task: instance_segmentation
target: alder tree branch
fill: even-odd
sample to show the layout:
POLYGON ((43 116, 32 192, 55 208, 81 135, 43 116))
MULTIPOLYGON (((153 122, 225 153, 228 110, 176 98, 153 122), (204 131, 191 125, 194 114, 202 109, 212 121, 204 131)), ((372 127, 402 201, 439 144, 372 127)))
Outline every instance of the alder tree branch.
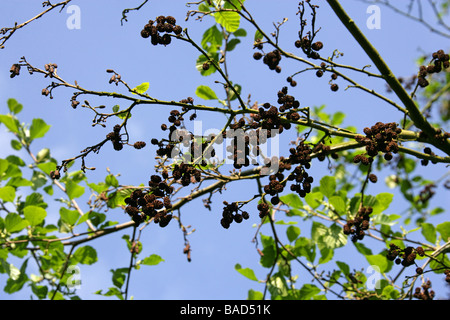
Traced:
POLYGON ((22 28, 32 22, 40 18, 47 13, 56 8, 60 6, 62 6, 60 10, 60 12, 64 9, 67 4, 73 0, 66 0, 53 5, 49 2, 51 1, 44 1, 41 6, 46 7, 46 6, 50 7, 40 13, 34 17, 20 24, 16 22, 14 26, 15 27, 4 27, 0 29, 0 35, 4 35, 0 38, 0 49, 2 49, 6 47, 4 45, 16 31, 22 28))
POLYGON ((426 136, 426 141, 450 156, 450 143, 446 140, 442 141, 438 139, 433 139, 438 132, 437 129, 432 126, 423 115, 415 103, 385 62, 374 46, 369 41, 358 27, 353 19, 351 19, 337 0, 326 0, 336 15, 373 62, 383 76, 387 83, 401 101, 408 111, 408 115, 414 123, 417 128, 421 129, 426 136))
POLYGON ((130 8, 124 9, 122 13, 122 17, 120 21, 121 21, 121 25, 123 25, 123 21, 128 22, 127 17, 128 19, 127 14, 131 11, 135 10, 137 11, 141 9, 148 1, 149 0, 144 0, 144 2, 139 5, 140 6, 134 8, 130 8))

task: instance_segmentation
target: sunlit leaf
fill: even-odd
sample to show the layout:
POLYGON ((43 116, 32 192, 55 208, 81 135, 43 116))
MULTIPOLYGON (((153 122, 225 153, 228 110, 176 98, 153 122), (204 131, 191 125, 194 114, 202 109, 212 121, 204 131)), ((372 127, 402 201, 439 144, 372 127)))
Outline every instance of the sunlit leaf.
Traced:
POLYGON ((90 265, 98 261, 96 250, 93 247, 89 246, 79 247, 73 254, 73 259, 79 263, 84 264, 90 265))
POLYGON ((6 202, 13 202, 15 198, 16 195, 15 188, 11 186, 3 186, 5 187, 0 187, 0 199, 1 199, 6 202))
POLYGON ((196 92, 195 92, 198 97, 205 100, 214 100, 218 99, 217 95, 216 94, 212 89, 207 86, 203 85, 199 85, 201 86, 197 87, 196 92))
POLYGON ((240 21, 240 17, 238 13, 236 12, 226 11, 222 11, 220 12, 216 12, 214 15, 216 22, 220 24, 229 32, 234 32, 239 29, 240 21))
POLYGON ((158 265, 159 263, 164 261, 165 260, 158 255, 154 254, 153 254, 148 257, 144 258, 141 262, 141 264, 146 265, 158 265))
POLYGON ((135 91, 140 94, 142 94, 146 92, 149 88, 150 85, 149 82, 145 82, 137 86, 132 90, 135 91))
POLYGON ((249 268, 242 268, 240 264, 236 264, 235 267, 236 270, 241 274, 247 278, 254 281, 258 281, 258 280, 253 270, 249 268))
POLYGON ((47 212, 43 208, 36 206, 28 206, 24 208, 24 215, 27 221, 33 226, 35 226, 39 224, 44 221, 45 217, 47 216, 47 212))
POLYGON ((47 133, 51 126, 46 124, 44 120, 37 118, 32 120, 32 123, 30 127, 30 138, 33 139, 40 138, 44 137, 46 133, 47 133))

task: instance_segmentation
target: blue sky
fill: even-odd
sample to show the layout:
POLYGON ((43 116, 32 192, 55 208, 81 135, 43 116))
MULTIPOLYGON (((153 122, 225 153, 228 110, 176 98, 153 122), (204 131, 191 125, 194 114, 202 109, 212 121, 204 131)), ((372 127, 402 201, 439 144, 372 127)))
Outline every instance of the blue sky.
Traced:
MULTIPOLYGON (((48 62, 58 63, 58 75, 70 82, 76 81, 83 87, 101 91, 121 90, 108 83, 110 75, 104 71, 113 68, 132 87, 144 82, 150 82, 149 94, 161 100, 179 100, 191 96, 200 103, 194 92, 199 85, 208 85, 220 94, 221 87, 214 82, 219 76, 202 77, 195 69, 195 61, 199 53, 186 42, 174 41, 167 47, 153 46, 138 34, 147 21, 161 15, 172 15, 182 27, 187 27, 192 38, 200 42, 204 30, 214 23, 208 16, 201 22, 192 18, 186 22, 186 1, 171 1, 151 0, 139 11, 128 13, 128 22, 120 23, 123 1, 111 0, 79 0, 72 3, 80 8, 82 28, 70 30, 65 25, 70 13, 54 11, 15 33, 0 53, 0 112, 7 113, 6 100, 13 97, 25 106, 19 118, 26 123, 39 116, 53 126, 45 138, 35 142, 34 152, 49 146, 55 159, 61 160, 72 157, 81 150, 102 140, 115 123, 109 122, 107 128, 91 127, 92 113, 80 108, 74 110, 69 106, 73 90, 58 88, 52 100, 42 96, 40 91, 50 83, 38 75, 30 76, 23 68, 20 77, 9 79, 9 68, 23 56, 33 65, 41 68, 48 62)), ((264 279, 268 270, 259 266, 255 244, 251 242, 256 230, 253 226, 256 220, 223 229, 219 223, 223 200, 247 200, 256 190, 256 183, 240 182, 229 186, 223 195, 215 195, 212 212, 204 209, 200 199, 183 207, 181 213, 183 221, 197 230, 188 237, 192 247, 192 261, 188 263, 182 251, 184 243, 182 234, 175 222, 163 229, 150 226, 142 233, 143 257, 153 254, 159 254, 165 261, 157 266, 145 266, 131 274, 130 293, 137 299, 245 299, 249 288, 262 291, 264 285, 250 281, 233 269, 236 263, 253 269, 259 279, 264 279)), ((355 0, 341 2, 397 76, 410 76, 418 70, 414 60, 423 53, 449 48, 444 38, 434 35, 421 25, 381 8, 381 29, 370 30, 366 26, 368 5, 355 0)), ((347 114, 345 125, 356 125, 361 129, 378 121, 399 121, 400 114, 388 105, 356 89, 343 90, 346 84, 338 81, 342 88, 336 93, 329 91, 327 80, 308 75, 298 78, 298 87, 288 89, 304 106, 319 106, 325 103, 327 112, 343 111, 347 114)), ((242 85, 244 100, 250 93, 252 101, 276 103, 276 91, 286 84, 285 77, 305 67, 284 59, 281 63, 283 70, 280 75, 270 72, 267 67, 252 59, 252 40, 255 30, 245 22, 240 23, 249 34, 229 55, 229 73, 232 81, 242 85)), ((103 181, 107 168, 114 174, 120 173, 121 184, 144 184, 153 171, 155 148, 149 144, 142 150, 129 149, 118 153, 110 148, 103 148, 99 155, 88 156, 87 165, 97 167, 96 171, 88 172, 88 180, 94 182, 103 181)), ((82 286, 78 293, 83 299, 100 299, 93 292, 99 289, 105 290, 112 285, 110 269, 128 266, 129 258, 122 235, 131 233, 131 229, 103 238, 92 243, 99 255, 99 262, 92 266, 81 266, 82 286)), ((371 63, 323 1, 319 1, 320 6, 317 25, 323 27, 317 36, 324 44, 323 54, 330 55, 335 48, 345 54, 338 60, 343 64, 361 67, 371 63)), ((273 31, 273 23, 289 18, 281 30, 280 42, 289 51, 295 52, 294 42, 298 31, 297 1, 247 1, 246 5, 258 23, 269 33, 273 31)), ((133 115, 128 127, 131 139, 149 141, 154 137, 161 137, 160 124, 166 122, 170 109, 163 106, 140 106, 133 115)), ((0 28, 30 19, 41 10, 40 1, 21 0, 1 3, 0 28)), ((210 113, 199 113, 198 119, 203 121, 203 128, 221 128, 225 119, 210 113)), ((1 157, 10 154, 8 135, 2 125, 0 129, 1 157)), ((384 84, 355 74, 355 79, 384 93, 384 84)), ((432 178, 441 176, 445 168, 423 167, 422 174, 432 178)), ((90 105, 111 105, 124 102, 92 97, 90 105)), ((317 176, 329 174, 325 163, 318 163, 312 168, 317 176)), ((449 207, 449 199, 439 195, 431 202, 436 206, 449 207)), ((7 296, 0 291, 0 299, 25 299, 30 296, 27 292, 7 296)), ((120 209, 108 212, 111 219, 123 222, 126 218, 120 209)), ((350 242, 347 247, 335 253, 343 259, 354 251, 350 242)), ((299 221, 303 236, 309 234, 310 226, 299 221)), ((358 261, 354 268, 367 268, 367 261, 358 261)), ((142 1, 129 1, 126 6, 134 8, 142 1)), ((58 217, 57 206, 49 215, 49 219, 58 217)), ((403 211, 400 200, 391 210, 403 211)), ((443 214, 431 222, 443 222, 443 214)), ((376 187, 371 186, 370 192, 377 193, 376 187)), ((309 275, 305 275, 304 282, 310 282, 309 275)), ((306 274, 303 270, 297 269, 299 275, 306 274)))

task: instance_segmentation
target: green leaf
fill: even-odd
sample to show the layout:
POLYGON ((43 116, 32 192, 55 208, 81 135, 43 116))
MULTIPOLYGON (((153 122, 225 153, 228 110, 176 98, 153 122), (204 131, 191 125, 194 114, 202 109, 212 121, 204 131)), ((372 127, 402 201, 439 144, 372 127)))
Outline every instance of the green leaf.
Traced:
POLYGON ((311 230, 311 240, 318 244, 319 248, 321 247, 321 238, 325 236, 329 231, 328 232, 328 227, 319 222, 313 221, 312 227, 311 230))
POLYGON ((338 214, 343 215, 346 213, 346 205, 342 197, 338 196, 333 196, 329 198, 329 202, 333 207, 338 214))
POLYGON ((450 222, 448 221, 437 225, 436 228, 436 229, 441 235, 442 239, 446 242, 448 242, 450 237, 450 222))
POLYGON ((335 224, 328 227, 318 222, 314 221, 312 226, 311 235, 311 239, 318 245, 319 249, 325 248, 333 249, 344 246, 347 242, 347 236, 344 235, 341 227, 335 224))
POLYGON ((388 208, 391 203, 393 199, 393 194, 389 193, 379 193, 375 198, 376 200, 373 206, 373 214, 378 214, 384 211, 388 208))
POLYGON ((407 158, 403 158, 402 161, 399 162, 399 167, 404 168, 404 170, 406 173, 410 173, 414 171, 416 165, 416 161, 412 159, 407 158))
POLYGON ((391 285, 390 285, 383 287, 382 294, 383 296, 389 299, 395 300, 399 297, 400 293, 391 285))
POLYGON ((70 199, 72 200, 81 196, 84 194, 85 189, 84 187, 79 185, 75 182, 72 180, 68 180, 66 184, 66 192, 70 199))
POLYGON ((291 242, 297 239, 301 232, 300 228, 299 228, 295 226, 289 226, 286 231, 288 239, 291 242))
POLYGON ((206 3, 201 3, 198 8, 198 11, 203 12, 210 12, 210 10, 208 6, 209 5, 204 4, 206 3))
POLYGON ((217 70, 215 66, 211 63, 209 69, 205 70, 203 69, 203 65, 204 63, 209 61, 209 59, 213 60, 217 62, 218 60, 218 53, 216 52, 211 52, 208 54, 209 58, 202 54, 197 58, 196 63, 196 69, 200 72, 202 76, 208 76, 216 72, 217 70))
POLYGON ((205 50, 214 52, 222 45, 223 37, 222 33, 220 31, 215 24, 213 26, 206 30, 203 34, 201 45, 205 50))
POLYGON ((106 176, 105 181, 106 185, 111 186, 117 188, 119 185, 119 183, 117 179, 114 175, 110 174, 106 176))
MULTIPOLYGON (((133 91, 135 91, 140 94, 142 94, 146 92, 149 88, 149 82, 145 82, 141 84, 134 88, 133 91)), ((133 94, 135 94, 134 92, 133 94)))
POLYGON ((443 266, 449 266, 450 264, 450 260, 447 255, 448 255, 448 249, 446 253, 446 251, 438 255, 430 262, 429 266, 431 270, 433 270, 434 273, 439 274, 443 274, 447 268, 443 268, 443 266))
POLYGON ((324 112, 317 112, 317 115, 322 122, 329 123, 331 122, 330 117, 328 113, 324 112))
POLYGON ((287 297, 289 293, 288 292, 288 288, 287 283, 285 278, 279 274, 274 275, 268 279, 268 289, 271 294, 273 300, 274 299, 283 299, 283 297, 287 297))
POLYGON ((115 286, 119 288, 121 288, 122 287, 124 283, 126 278, 126 274, 128 273, 128 268, 119 268, 119 269, 112 270, 114 269, 109 270, 113 273, 112 277, 112 281, 115 286))
MULTIPOLYGON (((107 215, 93 211, 88 214, 89 219, 96 227, 105 221, 107 215)), ((82 216, 86 216, 86 214, 85 214, 82 216)))
POLYGON ((240 264, 236 264, 235 267, 236 270, 241 274, 247 278, 254 281, 258 281, 257 277, 256 277, 254 272, 252 269, 248 268, 243 269, 240 264))
POLYGON ((51 126, 46 124, 44 120, 37 118, 32 120, 32 123, 30 127, 30 138, 33 139, 40 138, 44 137, 46 133, 47 133, 51 126))
POLYGON ((18 232, 25 228, 28 224, 28 221, 27 221, 23 219, 16 213, 10 212, 6 217, 4 223, 5 221, 5 227, 7 231, 11 233, 18 232))
POLYGON ((330 198, 335 192, 336 186, 336 182, 335 177, 331 176, 324 176, 320 181, 320 192, 322 192, 322 194, 328 198, 330 198))
POLYGON ((316 286, 312 284, 304 284, 300 290, 299 292, 300 294, 300 300, 310 300, 316 295, 322 291, 316 286))
POLYGON ((94 293, 97 294, 105 296, 115 296, 121 300, 125 300, 124 299, 122 292, 116 287, 110 287, 107 292, 103 294, 101 290, 100 290, 94 293))
POLYGON ((236 94, 233 90, 229 90, 228 94, 229 96, 230 101, 232 101, 236 99, 237 99, 238 96, 239 95, 241 94, 242 88, 239 84, 236 84, 233 86, 238 95, 237 95, 236 94))
POLYGON ((43 208, 36 206, 28 206, 24 208, 24 215, 27 221, 33 226, 40 225, 38 224, 42 223, 47 215, 47 212, 43 208))
POLYGON ((320 264, 324 264, 328 262, 333 258, 334 254, 334 249, 329 247, 324 247, 320 249, 321 256, 318 263, 320 264))
POLYGON ((80 216, 79 212, 74 210, 70 210, 64 207, 61 207, 60 210, 60 216, 63 222, 64 222, 70 226, 76 225, 75 224, 80 216))
POLYGON ((20 126, 19 122, 16 118, 11 115, 0 115, 0 123, 3 123, 11 132, 19 134, 19 127, 20 126))
POLYGON ((36 158, 37 162, 42 162, 46 161, 50 159, 50 150, 47 148, 43 148, 37 153, 36 158))
POLYGON ((78 262, 78 263, 90 265, 98 261, 96 250, 93 247, 89 246, 83 246, 85 247, 78 248, 73 255, 73 260, 78 262))
POLYGON ((9 161, 5 159, 0 159, 0 177, 2 177, 3 173, 7 170, 9 165, 9 161))
POLYGON ((427 223, 422 223, 421 228, 422 226, 422 234, 428 242, 435 243, 436 241, 436 230, 433 224, 427 223))
MULTIPOLYGON (((26 247, 27 247, 27 243, 23 242, 24 243, 20 243, 16 244, 15 248, 11 249, 9 249, 9 253, 21 259, 28 255, 29 252, 26 251, 28 251, 26 247)), ((24 236, 20 236, 15 239, 26 239, 26 237, 24 236)))
POLYGON ((334 224, 329 227, 329 232, 324 239, 324 241, 329 244, 327 245, 331 248, 338 248, 346 245, 347 241, 347 237, 348 236, 344 235, 342 227, 336 224, 334 224))
POLYGON ((323 194, 320 192, 313 192, 306 194, 305 199, 305 200, 309 206, 313 209, 315 209, 319 207, 320 206, 323 199, 323 194))
POLYGON ((20 177, 12 177, 8 182, 6 186, 11 186, 16 188, 20 187, 29 186, 33 186, 33 183, 30 181, 24 178, 20 177))
POLYGON ((280 225, 293 225, 299 223, 295 221, 287 221, 279 220, 275 222, 275 224, 280 225))
POLYGON ((348 275, 350 272, 350 267, 345 262, 337 261, 336 260, 336 264, 343 273, 344 275, 348 275))
POLYGON ((298 255, 306 257, 308 261, 312 263, 314 262, 316 253, 315 254, 316 247, 315 243, 312 240, 305 237, 301 237, 296 240, 295 245, 295 251, 298 255))
POLYGON ((358 251, 359 252, 364 255, 373 255, 372 251, 371 249, 366 247, 363 243, 357 242, 355 242, 354 245, 358 251))
POLYGON ((254 37, 254 41, 262 40, 263 38, 263 34, 258 30, 256 30, 254 37))
POLYGON ((375 224, 390 226, 397 224, 397 222, 393 221, 391 218, 386 215, 382 213, 375 216, 374 217, 374 218, 370 220, 375 224))
POLYGON ((260 259, 260 262, 263 267, 269 268, 272 266, 276 256, 276 251, 274 239, 272 237, 261 234, 261 241, 263 246, 263 250, 262 251, 263 255, 260 259))
POLYGON ((218 99, 217 95, 216 94, 212 89, 207 86, 203 85, 200 85, 196 90, 196 95, 202 99, 207 100, 214 100, 218 99))
POLYGON ((102 182, 98 183, 88 183, 87 185, 94 191, 99 194, 108 189, 108 185, 105 183, 102 182))
POLYGON ((440 207, 437 207, 433 209, 430 212, 430 214, 431 216, 439 214, 445 212, 445 210, 444 209, 440 207))
POLYGON ((19 141, 15 140, 11 140, 10 145, 11 143, 11 146, 13 149, 19 151, 17 150, 21 150, 22 146, 22 145, 19 141))
POLYGON ((116 115, 118 118, 123 120, 125 119, 129 119, 133 116, 132 115, 130 112, 126 110, 123 110, 119 112, 116 115))
POLYGON ((20 274, 15 279, 11 278, 8 278, 7 281, 5 288, 4 286, 4 291, 9 294, 11 294, 15 292, 20 291, 24 285, 28 280, 28 277, 26 273, 26 269, 28 261, 28 259, 26 259, 22 265, 20 270, 20 274))
POLYGON ((7 100, 8 109, 9 109, 11 113, 16 114, 20 113, 23 108, 23 105, 17 102, 17 100, 11 98, 7 100))
POLYGON ((19 157, 15 155, 10 155, 5 159, 7 160, 11 163, 22 167, 26 165, 26 163, 19 157))
POLYGON ((255 290, 251 289, 248 292, 248 300, 262 300, 264 296, 263 297, 263 293, 258 291, 253 291, 255 290))
POLYGON ((6 202, 13 202, 15 198, 15 188, 11 186, 0 187, 0 199, 1 199, 6 202))
POLYGON ((67 300, 63 297, 65 296, 59 291, 57 291, 55 295, 54 291, 55 293, 55 290, 52 290, 48 292, 48 296, 46 296, 50 299, 58 301, 67 300))
POLYGON ((69 173, 68 178, 73 179, 71 180, 77 183, 82 182, 80 181, 86 180, 86 178, 85 173, 81 170, 77 170, 79 171, 76 171, 69 173))
POLYGON ((331 119, 331 124, 335 126, 339 126, 343 121, 345 117, 345 113, 341 112, 336 112, 333 116, 332 121, 331 119))
POLYGON ((388 260, 385 255, 379 254, 377 255, 367 255, 365 256, 370 265, 376 267, 375 270, 379 269, 379 272, 382 273, 388 272, 391 268, 393 264, 392 261, 388 260))
POLYGON ((49 174, 50 174, 51 171, 56 169, 56 165, 58 165, 54 162, 53 162, 49 161, 51 162, 40 163, 37 165, 44 173, 49 174))
POLYGON ((285 195, 279 197, 280 201, 292 208, 297 209, 302 209, 303 207, 303 203, 299 196, 297 194, 292 193, 285 195))
POLYGON ((48 291, 48 287, 44 286, 37 285, 36 283, 32 283, 31 286, 32 292, 41 300, 46 298, 48 291))
POLYGON ((241 28, 237 30, 233 33, 235 35, 233 36, 240 37, 246 37, 247 35, 247 33, 245 29, 241 28))
POLYGON ((12 264, 7 265, 6 263, 5 265, 5 270, 8 275, 11 279, 15 281, 16 280, 19 278, 21 273, 19 269, 12 264))
POLYGON ((227 43, 226 47, 226 51, 230 51, 234 50, 235 46, 241 42, 239 39, 232 39, 227 43))
POLYGON ((238 13, 229 11, 226 11, 222 12, 218 12, 214 13, 215 21, 221 25, 229 32, 234 32, 239 29, 240 21, 240 17, 238 13))
POLYGON ((20 177, 23 175, 19 167, 13 163, 9 162, 8 166, 4 173, 3 174, 2 178, 5 179, 13 177, 20 177))
POLYGON ((89 215, 90 214, 86 213, 82 215, 81 215, 77 223, 75 224, 77 225, 81 224, 85 222, 89 219, 89 215))
POLYGON ((43 195, 39 193, 35 192, 30 194, 26 197, 25 204, 25 206, 35 205, 41 207, 46 208, 47 206, 47 205, 44 201, 43 195))
POLYGON ((224 4, 224 8, 228 9, 241 10, 242 8, 241 2, 243 4, 245 0, 227 0, 224 4))
POLYGON ((296 215, 298 216, 305 217, 307 214, 302 211, 295 209, 291 209, 285 214, 289 217, 296 215))
POLYGON ((155 265, 160 264, 158 263, 165 261, 159 255, 153 254, 148 257, 144 258, 141 262, 141 264, 146 265, 155 265))

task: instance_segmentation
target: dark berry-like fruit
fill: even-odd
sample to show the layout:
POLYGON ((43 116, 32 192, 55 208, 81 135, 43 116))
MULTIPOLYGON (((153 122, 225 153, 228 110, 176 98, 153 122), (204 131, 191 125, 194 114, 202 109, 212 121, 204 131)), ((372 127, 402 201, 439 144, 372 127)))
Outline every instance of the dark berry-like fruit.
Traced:
POLYGON ((134 143, 134 148, 137 149, 141 149, 145 147, 146 145, 147 144, 143 141, 138 141, 134 143))
POLYGON ((256 52, 253 54, 253 58, 256 60, 260 60, 263 56, 262 53, 258 52, 256 52))

